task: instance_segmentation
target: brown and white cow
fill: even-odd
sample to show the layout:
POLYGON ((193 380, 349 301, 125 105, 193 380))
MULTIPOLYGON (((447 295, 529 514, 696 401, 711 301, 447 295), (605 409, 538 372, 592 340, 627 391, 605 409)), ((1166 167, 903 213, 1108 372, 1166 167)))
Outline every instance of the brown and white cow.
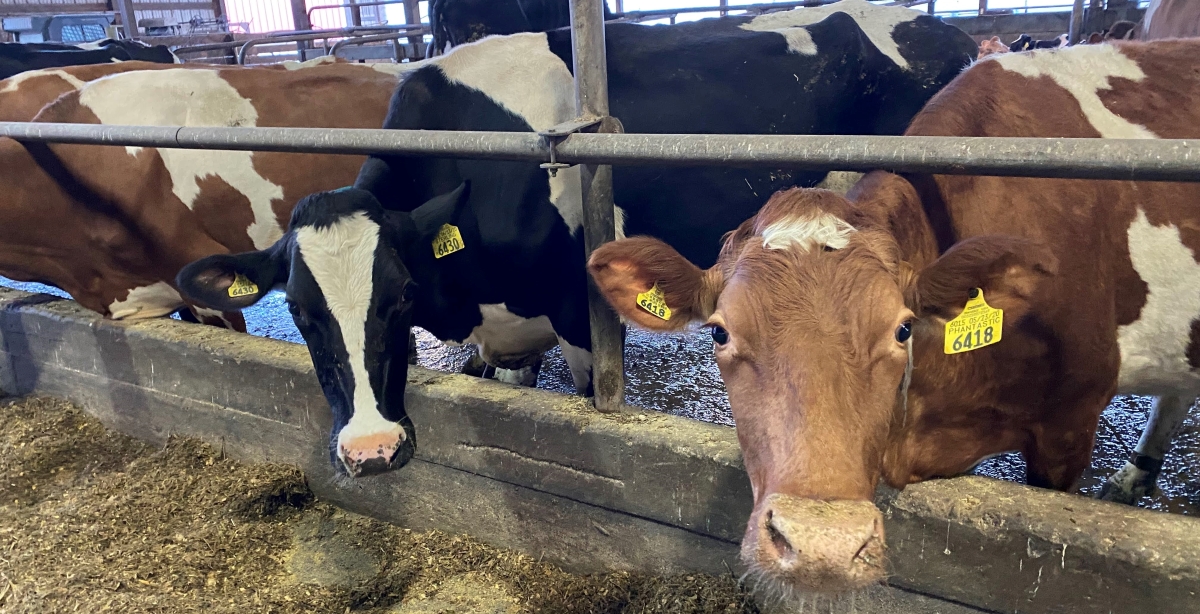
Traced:
POLYGON ((86 83, 108 75, 139 70, 158 70, 178 68, 183 65, 136 61, 78 66, 28 71, 0 81, 0 121, 31 121, 41 109, 62 94, 78 89, 86 83))
MULTIPOLYGON (((0 138, 0 248, 0 275, 58 286, 88 308, 115 319, 162 317, 186 305, 173 286, 179 268, 198 257, 271 245, 281 235, 295 203, 306 194, 352 184, 364 157, 358 156, 177 150, 21 143, 0 138)), ((372 128, 381 126, 402 65, 339 64, 299 70, 239 68, 162 70, 127 72, 92 81, 61 97, 38 113, 35 121, 149 125, 231 126, 278 126, 372 128)), ((231 326, 245 330, 240 314, 226 314, 231 326)), ((217 314, 194 310, 212 320, 217 314)))
MULTIPOLYGON (((217 67, 200 64, 168 64, 140 61, 74 66, 27 71, 0 81, 0 121, 30 121, 45 106, 62 94, 79 89, 87 83, 106 76, 133 71, 178 69, 183 68, 211 70, 217 67)), ((288 61, 280 63, 253 67, 254 70, 295 70, 345 62, 333 56, 323 56, 304 62, 288 61)), ((237 69, 234 67, 220 67, 224 69, 237 69)))
MULTIPOLYGON (((672 330, 697 322, 711 328, 753 491, 754 507, 743 542, 743 557, 753 570, 780 586, 820 592, 858 588, 885 576, 883 523, 871 500, 880 479, 896 488, 927 479, 962 474, 989 455, 1018 450, 1027 459, 1029 484, 1069 490, 1089 463, 1098 416, 1117 392, 1193 399, 1200 388, 1200 184, 956 176, 907 176, 878 172, 865 176, 846 197, 814 189, 777 192, 759 213, 726 238, 718 265, 701 271, 657 239, 632 238, 604 245, 590 258, 589 269, 607 298, 626 319, 651 330, 672 330), (974 298, 991 306, 975 308, 985 348, 952 334, 947 354, 947 326, 974 298), (661 301, 672 311, 667 321, 638 306, 661 301)), ((1139 139, 1200 138, 1200 40, 1096 45, 991 56, 973 65, 930 101, 907 130, 909 135, 1139 139), (1037 92, 1034 96, 1008 97, 1011 91, 1037 92)))

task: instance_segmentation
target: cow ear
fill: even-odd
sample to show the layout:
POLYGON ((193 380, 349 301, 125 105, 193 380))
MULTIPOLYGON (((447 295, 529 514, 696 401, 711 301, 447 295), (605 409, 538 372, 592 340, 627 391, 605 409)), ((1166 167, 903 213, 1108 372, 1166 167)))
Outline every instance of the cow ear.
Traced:
POLYGON ((661 240, 648 237, 634 237, 605 244, 593 252, 588 263, 588 269, 604 297, 623 318, 647 329, 665 331, 682 329, 692 322, 704 321, 713 313, 723 281, 717 268, 702 271, 661 240))
POLYGON ((449 224, 458 218, 457 214, 468 201, 470 193, 470 182, 464 181, 453 191, 434 197, 410 213, 419 237, 426 238, 436 235, 444 224, 449 224))
POLYGON ((933 263, 918 273, 913 286, 907 293, 909 306, 920 317, 934 317, 953 318, 965 307, 973 288, 981 288, 989 305, 1005 311, 1005 321, 1014 324, 1031 309, 1034 295, 1041 284, 1057 272, 1057 259, 1048 248, 1030 240, 1011 236, 989 235, 970 238, 955 245, 933 263))
POLYGON ((236 254, 222 254, 206 257, 191 263, 183 268, 176 277, 176 284, 182 294, 199 305, 223 311, 234 311, 246 308, 257 302, 273 288, 287 280, 286 264, 278 254, 283 251, 274 247, 266 250, 236 254))

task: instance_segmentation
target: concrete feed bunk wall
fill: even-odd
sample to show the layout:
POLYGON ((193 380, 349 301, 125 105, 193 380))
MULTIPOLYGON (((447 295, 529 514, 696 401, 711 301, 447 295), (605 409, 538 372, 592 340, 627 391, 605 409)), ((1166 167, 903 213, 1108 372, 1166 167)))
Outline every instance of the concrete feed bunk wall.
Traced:
MULTIPOLYGON (((737 571, 737 548, 752 500, 733 429, 640 410, 611 415, 597 414, 580 398, 417 368, 411 369, 407 405, 417 429, 417 458, 401 471, 357 481, 334 478, 328 455, 329 412, 303 346, 168 320, 125 323, 106 321, 66 300, 0 289, 0 383, 8 393, 43 393, 72 399, 117 430, 158 442, 174 432, 222 444, 226 452, 238 458, 292 463, 303 467, 316 494, 349 509, 419 529, 432 528, 472 534, 490 543, 542 556, 575 571, 623 569, 656 573, 737 571)), ((881 495, 894 574, 891 585, 994 611, 1098 613, 1144 611, 1171 613, 1200 612, 1200 519, 1137 510, 975 477, 928 483, 881 495)), ((948 603, 942 612, 966 610, 948 603)))

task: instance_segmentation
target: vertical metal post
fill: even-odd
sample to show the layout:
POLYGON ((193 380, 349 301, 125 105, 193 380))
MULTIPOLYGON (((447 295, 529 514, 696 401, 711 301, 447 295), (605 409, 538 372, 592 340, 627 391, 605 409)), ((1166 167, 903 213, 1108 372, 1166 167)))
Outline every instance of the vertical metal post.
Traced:
MULTIPOLYGON (((306 31, 312 28, 305 0, 290 0, 290 4, 293 21, 293 28, 296 30, 306 31)), ((301 41, 297 43, 297 51, 300 61, 304 61, 307 59, 305 51, 313 46, 310 41, 301 41)))
POLYGON ((720 16, 723 17, 727 16, 728 12, 728 0, 720 0, 719 4, 720 10, 720 16))
POLYGON ((979 15, 983 15, 987 13, 987 0, 979 0, 979 4, 978 13, 979 15))
POLYGON ((935 0, 930 0, 927 4, 927 11, 929 15, 933 15, 936 13, 935 4, 935 0))
POLYGON ((1084 14, 1084 0, 1074 0, 1071 17, 1070 28, 1068 39, 1069 43, 1074 44, 1079 44, 1082 30, 1084 14))
POLYGON ((293 29, 302 31, 311 29, 311 25, 305 0, 290 0, 290 5, 293 22, 293 29))
POLYGON ((133 0, 118 0, 116 9, 117 8, 121 16, 122 23, 126 38, 135 38, 139 37, 140 33, 137 22, 135 8, 133 0))
MULTIPOLYGON (((406 24, 411 25, 421 24, 419 0, 404 0, 404 5, 406 24)), ((422 36, 410 36, 408 41, 415 53, 422 41, 422 36)))
MULTIPOLYGON (((581 118, 602 118, 600 132, 620 132, 620 123, 610 117, 602 0, 571 0, 570 6, 577 113, 581 118)), ((620 321, 588 278, 589 313, 593 358, 593 379, 596 407, 602 411, 617 411, 624 401, 623 346, 620 321)), ((607 165, 581 165, 583 200, 585 251, 587 255, 604 243, 615 239, 612 167, 607 165)))

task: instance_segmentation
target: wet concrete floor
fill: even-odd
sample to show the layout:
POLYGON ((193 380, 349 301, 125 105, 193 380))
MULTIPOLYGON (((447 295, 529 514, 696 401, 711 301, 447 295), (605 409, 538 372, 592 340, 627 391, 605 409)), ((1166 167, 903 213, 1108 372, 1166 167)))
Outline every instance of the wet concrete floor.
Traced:
MULTIPOLYGON (((712 354, 712 341, 705 331, 662 335, 629 329, 625 351, 627 403, 712 423, 734 425, 723 384, 712 354)), ((1136 444, 1146 422, 1152 399, 1147 397, 1118 397, 1105 409, 1098 430, 1092 465, 1085 473, 1079 487, 1082 494, 1090 496, 1098 492, 1105 478, 1122 466, 1136 444)), ((1200 408, 1193 408, 1166 460, 1160 480, 1161 493, 1142 502, 1145 507, 1174 513, 1200 515, 1200 450, 1200 408)), ((249 333, 296 343, 304 343, 286 308, 282 293, 273 292, 245 313, 249 333)), ((417 329, 419 364, 428 368, 456 373, 469 358, 470 348, 446 346, 424 330, 417 329)), ((538 388, 572 394, 575 390, 566 364, 557 348, 547 353, 538 379, 538 388)), ((1011 453, 983 462, 974 473, 1017 482, 1024 481, 1025 464, 1018 454, 1011 453)), ((28 291, 67 296, 56 288, 1 279, 0 284, 28 291)))

